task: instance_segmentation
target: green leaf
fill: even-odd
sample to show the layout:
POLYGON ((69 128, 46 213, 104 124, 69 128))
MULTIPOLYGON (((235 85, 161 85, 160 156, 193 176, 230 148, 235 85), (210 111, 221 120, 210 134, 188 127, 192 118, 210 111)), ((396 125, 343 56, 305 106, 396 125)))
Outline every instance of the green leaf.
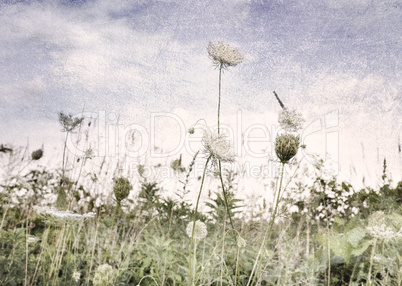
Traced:
POLYGON ((351 245, 350 245, 345 237, 337 236, 331 236, 329 240, 330 244, 330 248, 334 253, 336 255, 340 256, 349 264, 350 260, 351 253, 353 249, 351 245))
POLYGON ((350 244, 355 248, 358 247, 359 244, 362 239, 366 236, 366 232, 363 228, 359 227, 357 227, 353 229, 345 234, 345 237, 350 244))
POLYGON ((356 248, 350 253, 354 256, 358 256, 362 255, 373 242, 373 240, 370 240, 366 241, 362 244, 361 245, 359 248, 356 248))

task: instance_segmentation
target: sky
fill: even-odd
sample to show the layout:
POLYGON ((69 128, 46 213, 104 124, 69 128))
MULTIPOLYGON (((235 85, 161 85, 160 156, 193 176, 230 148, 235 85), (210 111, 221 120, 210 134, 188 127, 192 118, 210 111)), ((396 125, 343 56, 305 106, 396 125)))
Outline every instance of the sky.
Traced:
MULTIPOLYGON (((130 154, 134 162, 166 162, 182 154, 186 165, 194 152, 185 146, 190 137, 184 132, 200 119, 209 126, 216 125, 218 82, 218 72, 207 53, 208 43, 221 41, 236 46, 244 57, 244 62, 223 72, 221 122, 233 130, 234 147, 239 148, 239 161, 260 165, 267 164, 274 154, 261 151, 271 149, 280 108, 273 94, 274 89, 287 107, 299 111, 306 120, 303 139, 308 148, 301 156, 310 162, 313 154, 335 164, 334 172, 341 178, 361 185, 376 185, 381 175, 383 159, 387 159, 388 167, 394 182, 402 179, 401 135, 402 131, 401 50, 401 0, 240 0, 188 1, 170 0, 161 1, 53 0, 1 0, 0 5, 0 103, 0 143, 21 146, 28 144, 32 151, 44 145, 47 162, 54 162, 55 154, 61 154, 64 136, 58 121, 58 112, 63 111, 95 121, 90 144, 98 157, 130 154), (255 138, 246 148, 241 134, 255 138), (137 137, 137 142, 129 145, 130 134, 137 137), (157 155, 171 150, 170 158, 157 155), (256 141, 265 135, 271 139, 256 141), (117 148, 110 148, 120 142, 117 148)), ((70 153, 76 152, 71 141, 70 153)))

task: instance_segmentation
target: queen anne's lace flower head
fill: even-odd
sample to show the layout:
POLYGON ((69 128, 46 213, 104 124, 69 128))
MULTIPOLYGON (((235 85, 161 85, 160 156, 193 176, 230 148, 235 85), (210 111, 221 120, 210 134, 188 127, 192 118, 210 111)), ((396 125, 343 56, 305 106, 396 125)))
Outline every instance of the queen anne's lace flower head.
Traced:
MULTIPOLYGON (((202 222, 198 220, 196 221, 195 222, 194 234, 193 238, 196 240, 200 240, 207 236, 207 232, 208 234, 206 225, 202 222)), ((190 222, 187 227, 186 230, 187 235, 191 238, 192 237, 193 229, 194 222, 190 222)))
POLYGON ((221 65, 225 68, 231 66, 235 66, 243 61, 243 56, 239 53, 238 48, 225 43, 219 42, 217 43, 209 43, 208 48, 208 53, 212 59, 215 64, 220 65, 221 65))
POLYGON ((82 274, 76 271, 72 274, 73 281, 74 280, 76 282, 78 282, 80 278, 81 275, 82 274))
POLYGON ((235 155, 232 151, 231 145, 224 135, 218 134, 208 130, 204 132, 202 140, 205 155, 212 158, 213 162, 219 161, 224 162, 235 162, 235 155))
POLYGON ((70 211, 65 211, 59 210, 56 208, 44 206, 33 206, 34 210, 40 215, 50 217, 57 221, 61 221, 65 222, 70 221, 75 221, 84 219, 89 218, 93 218, 95 217, 95 213, 91 212, 84 214, 83 215, 74 213, 70 211))
POLYGON ((285 108, 280 112, 279 116, 278 121, 281 127, 287 132, 296 132, 300 130, 301 129, 304 122, 302 115, 294 110, 289 110, 285 108))
POLYGON ((116 275, 116 271, 113 268, 113 267, 107 264, 103 264, 96 269, 96 272, 93 281, 93 285, 97 286, 104 285, 113 285, 113 282, 116 275))
POLYGON ((367 232, 374 238, 382 240, 387 241, 395 239, 401 239, 402 237, 402 229, 400 229, 397 233, 394 228, 387 224, 386 217, 382 211, 377 211, 370 216, 368 221, 368 225, 366 228, 367 232))

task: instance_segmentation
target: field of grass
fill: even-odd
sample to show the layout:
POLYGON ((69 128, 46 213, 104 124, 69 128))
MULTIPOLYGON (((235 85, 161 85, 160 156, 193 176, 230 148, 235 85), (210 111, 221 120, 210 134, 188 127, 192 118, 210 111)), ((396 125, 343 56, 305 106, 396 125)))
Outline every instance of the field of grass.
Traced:
MULTIPOLYGON (((335 177, 322 176, 320 163, 315 166, 315 175, 305 173, 286 179, 283 172, 288 164, 299 164, 295 157, 299 149, 303 118, 294 110, 288 110, 274 91, 274 95, 282 109, 279 115, 279 123, 282 129, 275 139, 275 155, 281 170, 272 189, 275 195, 272 202, 265 202, 251 213, 246 213, 243 201, 238 198, 237 182, 239 175, 223 168, 223 163, 230 164, 236 160, 229 141, 220 131, 221 91, 222 71, 241 63, 242 57, 234 47, 221 43, 209 45, 208 51, 219 72, 219 83, 217 130, 205 126, 202 141, 203 147, 188 166, 183 166, 181 158, 171 162, 169 168, 184 176, 183 187, 176 199, 163 196, 160 183, 144 176, 145 165, 139 165, 133 178, 109 169, 114 181, 109 182, 96 171, 82 168, 93 156, 91 148, 81 157, 68 161, 67 140, 83 123, 84 119, 60 112, 59 120, 66 137, 60 167, 53 170, 40 166, 43 150, 30 151, 2 143, 0 151, 1 174, 0 191, 0 285, 248 285, 402 285, 402 181, 396 184, 389 179, 390 172, 384 159, 381 185, 374 189, 367 187, 358 191, 346 182, 338 182, 335 177), (196 188, 188 183, 197 155, 205 158, 204 174, 197 179, 196 188), (218 182, 207 202, 200 202, 206 178, 218 182), (105 197, 98 191, 111 182, 110 196, 105 197), (193 205, 184 196, 189 193, 197 194, 197 201, 193 205), (133 186, 133 180, 141 183, 133 186)), ((170 189, 168 193, 177 193, 178 189, 170 189)), ((190 128, 189 133, 195 133, 194 128, 190 128)))

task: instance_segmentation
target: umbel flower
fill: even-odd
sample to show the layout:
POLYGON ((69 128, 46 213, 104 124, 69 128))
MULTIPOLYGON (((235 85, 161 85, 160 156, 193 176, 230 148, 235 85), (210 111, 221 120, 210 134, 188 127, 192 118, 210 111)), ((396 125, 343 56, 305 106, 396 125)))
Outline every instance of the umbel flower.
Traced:
POLYGON ((103 264, 96 269, 96 273, 95 273, 93 281, 93 285, 98 286, 114 285, 113 284, 113 282, 116 275, 115 271, 112 266, 111 266, 107 264, 103 264))
POLYGON ((96 213, 90 212, 82 215, 70 212, 71 211, 63 211, 59 210, 56 208, 49 207, 43 206, 45 207, 39 206, 33 206, 34 210, 40 215, 41 215, 53 218, 55 221, 66 222, 71 221, 69 222, 77 221, 88 218, 94 218, 96 213))
MULTIPOLYGON (((196 221, 195 222, 194 234, 193 238, 196 240, 200 240, 206 237, 208 232, 207 233, 207 228, 205 224, 202 222, 198 220, 196 221)), ((193 227, 194 222, 190 222, 187 227, 186 230, 187 235, 191 238, 192 237, 193 227)))
POLYGON ((78 282, 80 279, 81 274, 79 272, 75 271, 72 275, 73 280, 76 282, 78 282))
POLYGON ((402 237, 402 229, 400 229, 397 233, 394 228, 387 224, 386 217, 382 211, 377 211, 370 216, 368 220, 368 225, 366 228, 367 232, 373 237, 377 239, 387 241, 395 239, 401 239, 402 237))
POLYGON ((299 131, 302 127, 304 120, 302 117, 302 115, 294 110, 288 110, 287 108, 283 108, 279 115, 278 121, 281 127, 287 132, 295 132, 299 131))
POLYGON ((235 66, 239 64, 243 61, 244 57, 239 53, 238 48, 225 43, 219 42, 217 43, 209 43, 208 48, 208 53, 211 58, 216 65, 222 65, 223 68, 226 68, 230 66, 235 66))
POLYGON ((208 130, 209 131, 204 131, 204 134, 202 140, 205 155, 212 158, 213 162, 219 161, 224 162, 235 162, 235 155, 232 151, 231 144, 227 141, 225 136, 220 134, 215 133, 208 130))
POLYGON ((276 138, 275 147, 275 151, 277 156, 280 160, 282 163, 286 163, 293 158, 296 154, 298 150, 299 146, 299 136, 294 135, 285 133, 285 134, 280 135, 276 138))

